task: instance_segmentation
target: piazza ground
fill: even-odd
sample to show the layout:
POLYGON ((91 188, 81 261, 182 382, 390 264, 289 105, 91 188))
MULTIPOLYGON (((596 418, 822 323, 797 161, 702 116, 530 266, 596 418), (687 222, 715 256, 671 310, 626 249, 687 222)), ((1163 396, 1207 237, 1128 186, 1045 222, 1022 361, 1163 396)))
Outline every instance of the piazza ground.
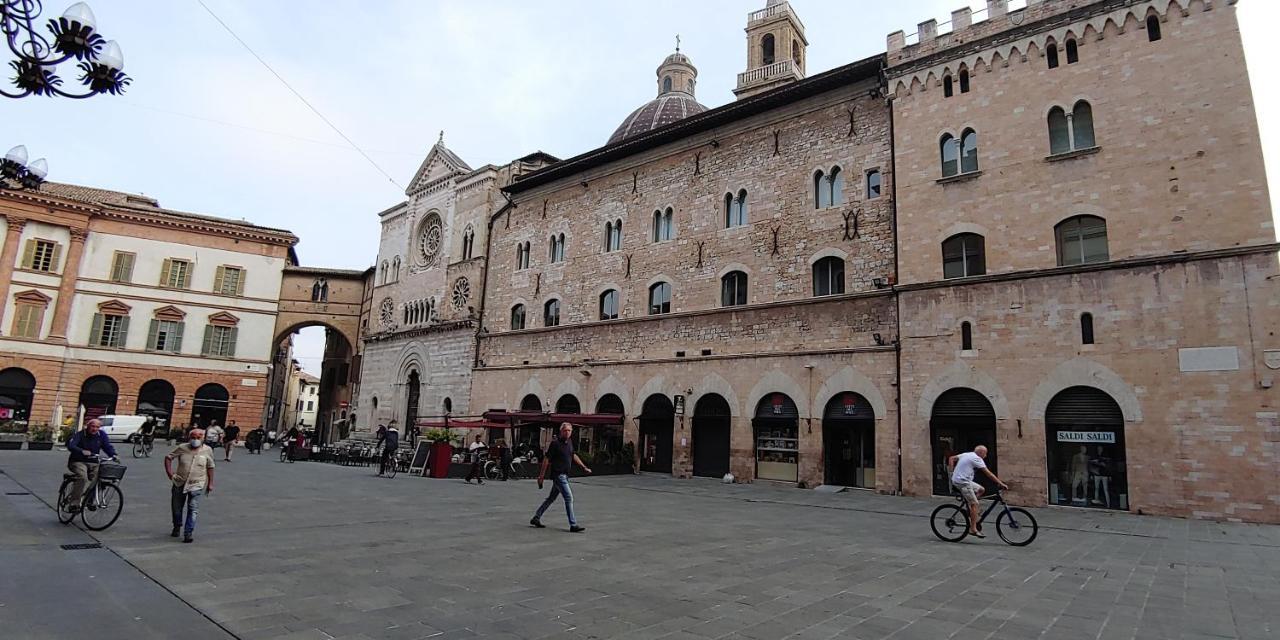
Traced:
POLYGON ((168 495, 159 457, 139 461, 126 457, 125 512, 115 527, 94 536, 58 524, 47 505, 56 493, 66 453, 0 452, 0 635, 9 640, 32 638, 596 638, 867 638, 933 639, 945 638, 1280 638, 1280 527, 1195 521, 1057 509, 1034 510, 1043 529, 1030 548, 1010 548, 995 538, 948 545, 931 536, 926 516, 937 501, 862 493, 825 494, 795 489, 647 476, 596 478, 574 483, 583 535, 567 533, 562 508, 549 512, 545 531, 526 524, 542 495, 530 480, 474 486, 455 480, 374 477, 370 469, 307 463, 288 464, 240 452, 233 463, 218 465, 217 490, 204 504, 194 546, 169 539, 168 495), (62 544, 102 542, 103 549, 62 550, 62 544))

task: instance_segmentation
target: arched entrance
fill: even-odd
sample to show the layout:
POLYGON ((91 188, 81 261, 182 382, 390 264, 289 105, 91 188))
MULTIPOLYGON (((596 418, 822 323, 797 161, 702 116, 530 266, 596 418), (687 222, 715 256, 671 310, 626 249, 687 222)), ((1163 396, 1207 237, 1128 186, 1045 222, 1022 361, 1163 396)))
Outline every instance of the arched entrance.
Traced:
POLYGON ((83 419, 87 420, 104 415, 114 414, 118 395, 118 385, 113 379, 107 376, 98 375, 88 378, 82 385, 77 404, 85 409, 83 419))
POLYGON ((193 401, 191 425, 206 428, 215 422, 220 425, 225 426, 230 397, 227 389, 218 383, 207 383, 197 389, 193 401))
MULTIPOLYGON (((540 446, 540 425, 536 424, 525 424, 519 427, 518 432, 517 439, 519 443, 534 446, 540 446)), ((522 399, 520 407, 520 411, 542 412, 543 408, 541 399, 537 395, 529 394, 522 399)))
POLYGON ((671 401, 666 395, 654 394, 645 400, 639 420, 640 450, 640 470, 670 474, 672 470, 672 453, 675 411, 671 401))
POLYGON ((138 394, 137 414, 154 417, 161 428, 165 428, 170 424, 175 394, 175 389, 168 381, 161 379, 153 379, 143 384, 140 388, 138 394))
POLYGON ((410 372, 406 381, 406 401, 404 419, 402 430, 407 431, 411 425, 415 424, 418 416, 420 395, 421 391, 420 376, 416 369, 410 372))
MULTIPOLYGON (((557 400, 555 408, 555 413, 562 414, 581 414, 581 408, 579 400, 573 394, 564 394, 557 400)), ((577 451, 584 452, 588 452, 592 451, 592 429, 579 427, 575 427, 574 435, 575 439, 574 445, 577 451)))
POLYGON ((756 466, 756 477, 760 479, 790 482, 798 482, 798 444, 799 440, 798 409, 793 400, 784 393, 769 393, 758 402, 753 423, 753 430, 755 438, 756 466))
MULTIPOLYGON (((611 456, 618 464, 633 465, 635 460, 623 460, 622 456, 623 442, 623 428, 621 424, 595 427, 597 451, 604 452, 611 456)), ((595 410, 595 414, 605 414, 621 416, 625 414, 623 402, 616 394, 606 394, 598 400, 595 410)))
POLYGON ((831 485, 870 488, 875 488, 875 416, 870 404, 863 396, 852 392, 843 392, 831 398, 824 409, 823 428, 825 483, 831 485))
MULTIPOLYGON (((935 495, 950 495, 950 479, 946 469, 949 457, 965 451, 972 451, 977 445, 985 445, 988 449, 987 465, 993 473, 997 473, 996 420, 994 409, 988 399, 979 392, 968 388, 953 388, 942 393, 933 405, 930 424, 933 473, 933 489, 935 495)), ((975 481, 986 486, 989 481, 984 474, 975 475, 975 481)))
POLYGON ((30 372, 21 368, 13 367, 0 371, 0 424, 11 422, 24 423, 29 422, 36 380, 30 372))
POLYGON ((730 445, 731 409, 727 401, 720 395, 712 393, 702 396, 696 403, 692 420, 692 451, 694 476, 720 478, 729 472, 730 462, 730 445))
POLYGON ((1049 500, 1050 504, 1128 510, 1124 420, 1121 408, 1110 395, 1094 387, 1076 386, 1060 391, 1049 403, 1045 413, 1049 500))

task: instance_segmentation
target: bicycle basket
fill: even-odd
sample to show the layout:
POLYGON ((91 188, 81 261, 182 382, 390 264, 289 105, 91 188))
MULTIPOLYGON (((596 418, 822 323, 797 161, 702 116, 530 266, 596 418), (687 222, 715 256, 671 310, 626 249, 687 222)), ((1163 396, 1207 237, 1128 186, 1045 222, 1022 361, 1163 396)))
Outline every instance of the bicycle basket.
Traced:
POLYGON ((116 481, 121 480, 125 474, 127 467, 124 465, 106 462, 99 464, 98 475, 99 480, 116 481))

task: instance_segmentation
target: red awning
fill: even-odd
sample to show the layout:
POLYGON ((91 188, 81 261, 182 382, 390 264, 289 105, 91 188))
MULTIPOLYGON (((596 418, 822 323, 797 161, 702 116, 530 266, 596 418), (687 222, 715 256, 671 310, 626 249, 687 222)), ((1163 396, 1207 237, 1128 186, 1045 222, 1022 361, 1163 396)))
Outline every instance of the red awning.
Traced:
POLYGON ((533 425, 544 424, 550 426, 565 422, 578 426, 622 426, 624 416, 616 414, 549 413, 534 411, 506 411, 493 410, 484 412, 484 419, 490 422, 513 426, 522 425, 533 425))
POLYGON ((451 419, 447 421, 432 419, 420 419, 415 422, 418 427, 427 428, 488 429, 502 429, 509 428, 510 425, 493 422, 486 420, 455 420, 451 419))

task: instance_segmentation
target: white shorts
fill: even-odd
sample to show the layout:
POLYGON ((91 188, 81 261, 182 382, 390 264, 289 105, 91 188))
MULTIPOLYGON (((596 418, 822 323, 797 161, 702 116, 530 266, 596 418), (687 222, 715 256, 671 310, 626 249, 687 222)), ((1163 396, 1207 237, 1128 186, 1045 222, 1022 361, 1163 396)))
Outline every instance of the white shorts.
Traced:
POLYGON ((979 484, 972 481, 959 483, 953 482, 953 486, 957 489, 968 503, 975 505, 978 503, 978 494, 983 491, 983 487, 979 484))

